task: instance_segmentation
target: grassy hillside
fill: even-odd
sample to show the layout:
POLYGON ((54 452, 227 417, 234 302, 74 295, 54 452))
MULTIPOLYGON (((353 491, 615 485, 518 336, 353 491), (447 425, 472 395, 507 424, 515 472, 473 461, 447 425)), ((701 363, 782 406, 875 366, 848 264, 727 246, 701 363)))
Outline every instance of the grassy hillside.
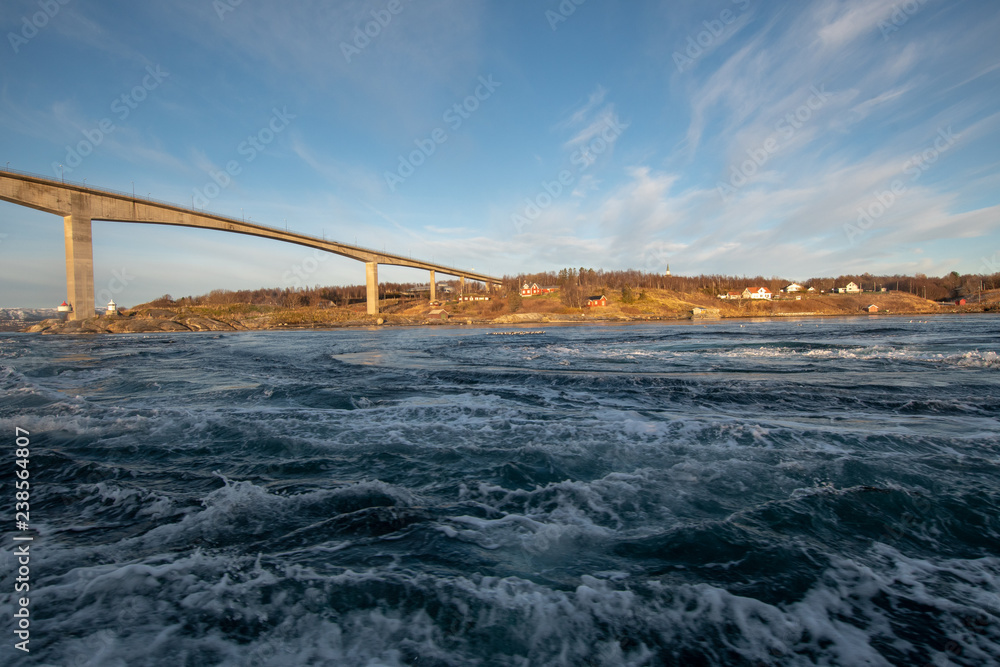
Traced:
POLYGON ((136 333, 162 331, 212 331, 293 328, 323 328, 379 324, 414 325, 429 323, 430 310, 441 307, 448 313, 448 322, 455 324, 503 324, 541 321, 558 322, 673 320, 689 318, 695 308, 707 309, 708 318, 869 315, 862 310, 870 304, 878 306, 880 315, 903 314, 931 314, 955 312, 1000 312, 1000 289, 983 295, 982 300, 962 306, 942 305, 905 292, 850 294, 821 294, 780 297, 774 300, 723 300, 703 292, 686 293, 663 289, 645 289, 624 300, 620 291, 592 290, 609 298, 607 307, 577 308, 564 305, 558 292, 530 297, 495 296, 491 301, 459 302, 454 295, 445 296, 441 306, 433 306, 425 299, 386 300, 381 303, 379 316, 368 316, 365 304, 285 307, 281 306, 239 303, 207 305, 164 304, 161 300, 129 309, 118 316, 62 323, 52 319, 32 326, 27 331, 47 333, 136 333))

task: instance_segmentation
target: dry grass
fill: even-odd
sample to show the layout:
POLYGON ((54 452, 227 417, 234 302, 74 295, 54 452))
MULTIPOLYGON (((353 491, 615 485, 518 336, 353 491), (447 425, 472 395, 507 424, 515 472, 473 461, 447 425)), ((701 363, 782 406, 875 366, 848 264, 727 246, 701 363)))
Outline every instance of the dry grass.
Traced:
MULTIPOLYGON (((609 305, 598 308, 569 308, 562 303, 558 293, 523 298, 516 315, 537 315, 551 319, 590 320, 675 319, 688 316, 694 307, 718 309, 722 317, 762 317, 800 314, 835 315, 854 315, 870 304, 878 305, 880 313, 906 313, 923 314, 958 311, 904 292, 802 295, 801 299, 749 300, 728 301, 701 292, 681 293, 666 290, 648 289, 638 293, 631 303, 622 303, 618 290, 605 291, 609 305)), ((288 308, 243 304, 157 308, 161 313, 166 310, 176 313, 175 319, 199 317, 215 320, 241 328, 316 327, 373 322, 375 318, 367 315, 365 303, 341 307, 319 308, 288 308)), ((444 309, 455 319, 485 321, 512 315, 506 297, 496 296, 489 302, 442 301, 444 309)), ((432 308, 427 300, 384 302, 381 316, 388 320, 407 323, 424 321, 432 308)), ((984 301, 1000 302, 1000 289, 984 295, 984 301)), ((131 314, 142 316, 145 306, 130 309, 131 314)))

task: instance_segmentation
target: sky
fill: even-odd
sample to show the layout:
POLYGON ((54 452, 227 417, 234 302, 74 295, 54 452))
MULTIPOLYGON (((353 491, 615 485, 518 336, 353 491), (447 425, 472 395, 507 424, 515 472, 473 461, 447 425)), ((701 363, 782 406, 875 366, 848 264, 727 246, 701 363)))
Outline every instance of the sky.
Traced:
MULTIPOLYGON (((783 277, 791 280, 862 273, 993 273, 1000 268, 1000 7, 994 0, 725 0, 633 1, 309 0, 174 0, 168 3, 62 0, 5 0, 0 25, 0 166, 136 194, 498 276, 577 267, 783 277)), ((176 297, 224 289, 363 284, 365 267, 360 262, 274 241, 212 231, 94 221, 95 291, 127 307, 168 293, 176 297)), ((62 223, 58 217, 0 201, 0 307, 51 307, 66 297, 62 223)), ((426 271, 381 266, 382 281, 427 282, 426 271)))

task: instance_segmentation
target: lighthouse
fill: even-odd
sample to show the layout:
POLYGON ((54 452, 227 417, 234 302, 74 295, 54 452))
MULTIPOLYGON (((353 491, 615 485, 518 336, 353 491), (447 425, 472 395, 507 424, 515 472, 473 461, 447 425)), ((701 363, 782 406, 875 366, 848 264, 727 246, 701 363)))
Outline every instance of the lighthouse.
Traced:
POLYGON ((64 300, 57 308, 57 316, 60 321, 67 321, 69 314, 72 310, 72 307, 64 300))
POLYGON ((112 298, 109 302, 107 306, 107 315, 109 316, 118 315, 118 308, 116 303, 115 303, 112 298))

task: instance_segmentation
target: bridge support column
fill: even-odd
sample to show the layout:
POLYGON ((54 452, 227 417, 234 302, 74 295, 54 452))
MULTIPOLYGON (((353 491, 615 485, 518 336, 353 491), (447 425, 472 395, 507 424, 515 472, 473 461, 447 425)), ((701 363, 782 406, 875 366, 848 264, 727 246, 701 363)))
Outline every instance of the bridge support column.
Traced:
POLYGON ((463 276, 459 276, 460 284, 459 295, 464 294, 465 288, 465 277, 463 276))
POLYGON ((436 275, 434 270, 430 270, 430 301, 436 301, 436 275))
POLYGON ((378 314, 379 310, 378 281, 378 264, 375 262, 366 262, 367 305, 367 312, 370 316, 378 314))
POLYGON ((69 319, 78 320, 95 317, 95 305, 92 236, 92 224, 89 208, 89 201, 83 193, 73 193, 72 198, 72 214, 64 217, 64 231, 66 260, 67 298, 73 309, 69 319))

